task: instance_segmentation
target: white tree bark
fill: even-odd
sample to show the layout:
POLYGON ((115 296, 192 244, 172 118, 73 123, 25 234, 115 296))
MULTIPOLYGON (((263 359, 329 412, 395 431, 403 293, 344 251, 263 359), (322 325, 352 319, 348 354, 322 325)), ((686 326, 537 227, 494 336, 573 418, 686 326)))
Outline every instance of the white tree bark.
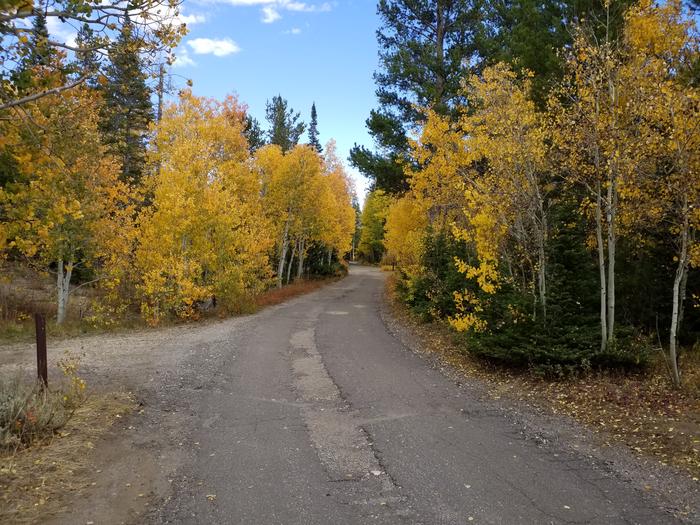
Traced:
POLYGON ((601 351, 605 351, 607 347, 607 287, 606 278, 605 249, 603 239, 602 212, 601 208, 602 206, 601 186, 599 181, 597 185, 596 202, 596 234, 598 253, 598 258, 600 281, 600 311, 601 333, 601 351))
POLYGON ((296 252, 297 244, 296 246, 296 242, 293 247, 287 268, 286 283, 288 284, 290 283, 292 267, 292 263, 293 263, 296 252))
POLYGON ((69 260, 64 264, 63 258, 59 258, 57 272, 57 324, 60 325, 64 323, 67 311, 70 288, 70 283, 72 275, 73 265, 73 261, 69 260))
POLYGON ((285 224, 282 236, 281 243, 280 255, 279 259, 277 275, 277 287, 281 288, 283 284, 283 278, 287 252, 288 247, 288 243, 289 225, 290 221, 289 216, 285 224))
POLYGON ((689 223, 688 217, 687 201, 687 196, 685 200, 684 218, 680 234, 681 238, 680 252, 678 255, 678 262, 673 285, 672 312, 669 342, 669 359, 671 371, 671 378, 675 386, 679 387, 681 383, 680 371, 678 364, 678 335, 680 326, 682 305, 684 297, 683 284, 687 275, 688 261, 689 223))
POLYGON ((303 276, 303 269, 305 250, 305 242, 303 238, 299 242, 298 262, 297 275, 297 279, 301 279, 303 276))
POLYGON ((617 193, 616 179, 614 174, 612 174, 608 189, 607 218, 608 237, 607 240, 608 245, 607 258, 607 317, 607 340, 608 346, 613 342, 614 336, 615 312, 615 270, 616 248, 617 235, 616 228, 617 202, 618 198, 617 193))

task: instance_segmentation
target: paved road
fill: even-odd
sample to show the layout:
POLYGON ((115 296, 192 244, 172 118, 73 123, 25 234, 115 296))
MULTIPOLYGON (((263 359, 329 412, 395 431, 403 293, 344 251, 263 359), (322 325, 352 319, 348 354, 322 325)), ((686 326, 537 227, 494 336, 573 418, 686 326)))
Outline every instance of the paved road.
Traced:
POLYGON ((498 410, 471 395, 468 387, 460 387, 406 348, 389 333, 379 314, 384 275, 374 269, 354 267, 349 277, 320 291, 255 315, 206 348, 217 356, 211 371, 185 392, 190 420, 185 452, 168 496, 150 513, 149 520, 158 523, 331 524, 399 523, 448 524, 588 523, 593 524, 636 523, 676 523, 670 515, 648 503, 638 491, 570 450, 539 446, 498 410))

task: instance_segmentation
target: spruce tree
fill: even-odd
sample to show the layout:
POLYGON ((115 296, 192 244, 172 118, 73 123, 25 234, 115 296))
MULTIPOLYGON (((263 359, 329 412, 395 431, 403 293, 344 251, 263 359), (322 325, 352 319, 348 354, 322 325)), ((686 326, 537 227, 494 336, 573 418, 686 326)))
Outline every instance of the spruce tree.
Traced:
POLYGON ((313 147, 318 153, 322 153, 323 149, 319 140, 317 113, 315 103, 312 103, 311 112, 311 118, 308 132, 309 140, 309 145, 313 147))
POLYGON ((46 17, 43 12, 39 12, 32 20, 32 27, 27 47, 28 51, 20 63, 16 71, 13 72, 12 79, 14 85, 19 93, 24 93, 34 87, 40 89, 45 89, 49 87, 52 79, 39 77, 35 74, 37 68, 50 66, 57 59, 56 54, 49 44, 49 35, 46 17))
POLYGON ((372 112, 365 123, 376 145, 376 151, 357 145, 350 152, 350 162, 373 182, 374 187, 391 192, 402 192, 407 186, 403 170, 398 161, 405 160, 408 147, 406 130, 421 124, 423 116, 415 106, 430 106, 441 114, 454 115, 456 103, 462 102, 460 81, 464 76, 475 70, 479 63, 479 36, 482 30, 479 0, 380 0, 377 9, 381 22, 377 35, 380 52, 380 68, 374 75, 380 107, 372 112))
POLYGON ((76 46, 81 50, 75 53, 75 59, 72 68, 75 75, 79 78, 87 76, 86 85, 96 90, 99 85, 97 74, 100 69, 100 61, 93 47, 95 41, 92 29, 85 23, 79 30, 76 37, 76 46))
POLYGON ((490 65, 500 62, 508 62, 517 71, 529 70, 533 75, 531 96, 540 109, 544 109, 549 91, 562 77, 562 50, 571 44, 572 29, 571 24, 584 23, 587 28, 595 33, 601 42, 607 37, 615 39, 620 36, 624 15, 633 0, 621 0, 610 3, 608 8, 602 0, 511 0, 499 2, 492 2, 485 5, 488 21, 482 40, 484 59, 490 65))
POLYGON ((40 65, 45 66, 49 64, 53 55, 53 51, 49 43, 49 35, 45 13, 39 13, 34 18, 32 26, 32 34, 30 52, 25 62, 26 66, 31 67, 40 65))
POLYGON ((123 27, 117 42, 110 50, 109 57, 110 61, 105 74, 107 80, 104 90, 105 105, 102 114, 102 130, 106 141, 112 152, 122 161, 122 180, 132 183, 138 183, 143 174, 145 164, 146 144, 146 135, 153 116, 150 88, 146 84, 146 76, 138 51, 138 43, 133 33, 133 25, 127 20, 123 27))
POLYGON ((288 102, 279 95, 266 103, 266 118, 270 127, 267 132, 269 143, 279 145, 285 152, 293 148, 298 142, 305 129, 305 125, 302 121, 298 121, 300 117, 300 113, 294 113, 293 109, 288 108, 288 102))
POLYGON ((246 115, 245 127, 243 132, 247 140, 250 153, 254 152, 265 144, 265 136, 258 120, 250 115, 246 115))

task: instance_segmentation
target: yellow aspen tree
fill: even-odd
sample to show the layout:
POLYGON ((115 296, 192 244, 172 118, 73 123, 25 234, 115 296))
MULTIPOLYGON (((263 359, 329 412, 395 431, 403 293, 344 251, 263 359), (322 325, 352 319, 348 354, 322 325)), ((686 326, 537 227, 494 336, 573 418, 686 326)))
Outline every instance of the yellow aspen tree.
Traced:
POLYGON ((249 298, 261 290, 269 277, 267 251, 271 244, 260 195, 260 180, 249 160, 247 143, 243 134, 245 113, 234 97, 221 102, 195 96, 189 91, 183 91, 178 102, 167 107, 155 131, 154 145, 149 161, 153 173, 149 182, 152 202, 139 219, 139 242, 136 254, 137 265, 141 273, 142 312, 148 322, 155 324, 170 312, 185 318, 198 316, 197 303, 214 298, 229 311, 241 310, 249 298))
POLYGON ((333 252, 337 253, 339 259, 350 250, 355 227, 355 212, 352 206, 352 198, 354 193, 353 184, 337 156, 335 142, 331 139, 324 148, 324 175, 329 194, 328 211, 320 240, 328 249, 327 265, 331 263, 333 252))
POLYGON ((423 253, 423 242, 429 222, 429 215, 426 210, 423 202, 416 199, 413 193, 409 193, 390 204, 388 212, 385 227, 384 242, 388 258, 396 263, 409 275, 418 275, 423 253))
POLYGON ((274 225, 278 246, 277 286, 282 287, 288 251, 292 240, 296 240, 296 248, 298 260, 298 276, 303 272, 304 256, 315 219, 314 209, 315 193, 319 187, 318 179, 321 175, 322 165, 321 160, 316 151, 306 145, 297 145, 285 154, 275 144, 261 148, 256 155, 256 166, 261 174, 263 187, 265 212, 274 225))
POLYGON ((628 58, 620 72, 624 83, 633 89, 627 106, 637 125, 635 136, 638 150, 643 152, 646 158, 645 169, 636 169, 620 188, 621 199, 630 209, 627 214, 629 223, 641 222, 654 225, 667 233, 675 247, 674 259, 676 266, 671 292, 672 302, 671 323, 669 331, 668 359, 673 383, 678 387, 682 381, 678 360, 678 334, 682 320, 686 285, 689 267, 700 263, 698 246, 695 239, 700 222, 700 99, 700 90, 684 81, 680 75, 700 54, 693 21, 684 16, 680 2, 671 1, 659 6, 646 0, 641 2, 627 13, 624 38, 628 58))
POLYGON ((131 248, 133 225, 132 190, 118 179, 120 167, 117 161, 109 155, 102 144, 97 121, 101 101, 93 90, 78 87, 60 96, 48 96, 25 106, 6 128, 4 143, 12 153, 24 181, 5 189, 2 197, 6 213, 7 248, 16 250, 35 262, 45 271, 56 265, 57 324, 64 322, 72 289, 71 282, 74 270, 79 266, 89 267, 96 274, 96 281, 117 277, 114 268, 128 259, 131 248))
POLYGON ((565 80, 561 88, 550 96, 549 111, 551 120, 550 137, 558 156, 560 167, 570 180, 586 189, 590 199, 582 204, 582 213, 592 212, 595 225, 595 240, 598 256, 600 297, 601 350, 608 348, 614 340, 615 313, 616 309, 615 278, 616 252, 619 234, 620 199, 619 191, 625 177, 635 170, 641 158, 636 142, 630 132, 636 127, 631 123, 627 104, 633 86, 627 85, 621 72, 624 55, 618 44, 608 37, 600 43, 586 27, 579 27, 576 33, 571 51, 567 59, 565 80))
MULTIPOLYGON (((517 247, 519 255, 528 261, 535 284, 532 288, 544 321, 547 313, 547 262, 546 249, 549 235, 547 189, 547 172, 545 132, 541 117, 529 95, 531 74, 524 72, 524 80, 519 80, 510 67, 502 63, 485 69, 480 77, 473 76, 466 87, 467 95, 475 107, 473 111, 463 114, 461 126, 466 137, 466 148, 472 161, 486 162, 482 177, 468 177, 467 182, 479 196, 492 202, 508 239, 517 247)), ((473 195, 469 195, 467 199, 473 202, 473 195)), ((533 317, 537 315, 534 307, 533 317)))
POLYGON ((384 240, 384 227, 392 197, 386 194, 383 190, 378 189, 371 192, 366 196, 361 217, 361 229, 358 250, 362 258, 368 262, 373 263, 379 263, 385 251, 384 240))
POLYGON ((425 112, 426 120, 419 137, 409 140, 411 160, 404 168, 408 179, 411 195, 426 212, 429 224, 436 230, 441 231, 448 227, 458 214, 463 198, 463 170, 470 160, 465 145, 464 132, 458 123, 453 123, 447 118, 428 108, 425 112))

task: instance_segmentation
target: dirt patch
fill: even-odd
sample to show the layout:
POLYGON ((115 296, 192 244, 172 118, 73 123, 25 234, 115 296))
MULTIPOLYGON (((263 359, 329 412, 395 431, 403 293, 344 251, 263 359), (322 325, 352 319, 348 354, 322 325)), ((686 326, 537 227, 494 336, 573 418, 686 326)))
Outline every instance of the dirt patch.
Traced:
POLYGON ((96 444, 105 434, 109 433, 115 423, 126 416, 135 406, 134 400, 126 394, 92 396, 82 405, 59 433, 39 444, 13 454, 6 454, 0 457, 0 523, 36 523, 40 517, 44 520, 68 509, 66 494, 78 498, 92 483, 96 473, 91 466, 94 461, 96 444))

